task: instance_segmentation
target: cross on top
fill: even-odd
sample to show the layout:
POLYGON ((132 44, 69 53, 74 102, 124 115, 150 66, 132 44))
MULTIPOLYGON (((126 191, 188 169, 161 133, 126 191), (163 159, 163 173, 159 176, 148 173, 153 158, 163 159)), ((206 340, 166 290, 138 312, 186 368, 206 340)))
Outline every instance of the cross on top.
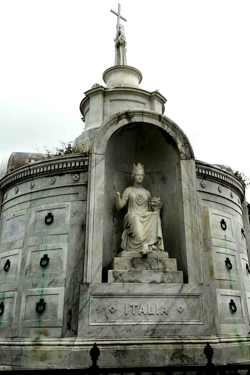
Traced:
POLYGON ((128 21, 123 17, 122 17, 120 13, 121 11, 121 5, 122 4, 118 3, 118 13, 114 11, 111 9, 111 12, 115 14, 117 17, 117 33, 119 30, 120 18, 125 21, 128 21))

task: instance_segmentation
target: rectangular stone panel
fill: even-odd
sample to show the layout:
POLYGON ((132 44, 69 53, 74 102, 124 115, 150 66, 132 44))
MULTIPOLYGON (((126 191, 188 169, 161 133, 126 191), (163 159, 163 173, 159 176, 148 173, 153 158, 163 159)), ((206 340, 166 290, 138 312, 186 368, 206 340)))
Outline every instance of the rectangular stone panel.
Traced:
POLYGON ((21 212, 10 215, 5 218, 3 224, 2 243, 4 244, 10 242, 16 241, 24 237, 26 224, 26 211, 21 211, 21 212))
POLYGON ((42 289, 31 289, 26 291, 22 298, 21 313, 20 326, 25 327, 57 327, 62 325, 63 310, 64 296, 64 288, 46 288, 42 289), (44 312, 40 313, 36 311, 37 304, 42 298, 46 304, 44 312))
POLYGON ((246 298, 247 304, 248 316, 248 320, 250 320, 250 292, 246 292, 246 298))
POLYGON ((202 324, 202 310, 201 295, 186 295, 180 296, 176 295, 168 296, 157 296, 147 295, 141 296, 117 295, 111 296, 107 294, 105 295, 91 295, 89 302, 89 325, 134 324, 179 324, 202 324))
MULTIPOLYGON (((0 317, 0 330, 3 328, 12 327, 16 301, 16 292, 1 292, 0 295, 0 305, 3 301, 4 306, 4 310, 2 315, 0 317)), ((11 337, 12 333, 10 328, 8 336, 11 337)))
POLYGON ((210 216, 211 234, 213 238, 224 239, 222 240, 235 242, 235 235, 233 225, 233 216, 227 213, 218 210, 210 209, 209 212, 210 212, 210 216))
POLYGON ((146 105, 146 103, 139 100, 130 99, 122 99, 124 100, 118 99, 111 99, 110 102, 110 104, 112 108, 112 113, 120 112, 121 111, 129 109, 127 108, 134 109, 145 109, 146 105))
POLYGON ((173 283, 123 284, 91 283, 93 284, 82 284, 80 291, 78 330, 78 337, 92 339, 103 338, 121 340, 141 338, 157 338, 169 336, 181 336, 210 335, 214 330, 214 325, 213 312, 218 300, 211 295, 209 286, 181 284, 173 283))
POLYGON ((239 221, 238 219, 236 228, 238 240, 241 247, 242 249, 242 246, 245 250, 247 248, 246 239, 245 231, 243 223, 240 219, 239 221))
POLYGON ((20 270, 22 249, 14 249, 16 250, 11 250, 0 254, 0 284, 14 283, 18 282, 20 270))
POLYGON ((226 324, 231 324, 240 323, 244 322, 244 307, 242 303, 241 291, 230 290, 228 289, 218 289, 217 292, 219 310, 221 323, 226 324), (236 307, 236 311, 234 313, 230 308, 230 304, 232 301, 235 305, 235 307, 232 304, 232 308, 236 307))
POLYGON ((141 254, 134 252, 123 252, 114 258, 111 264, 113 270, 119 270, 147 270, 170 271, 177 271, 177 263, 176 259, 168 257, 168 254, 163 252, 154 254, 155 253, 148 254, 147 257, 143 257, 141 254))
POLYGON ((39 234, 43 235, 47 233, 50 234, 63 234, 68 233, 69 221, 69 204, 58 204, 56 205, 46 205, 38 207, 33 208, 32 215, 32 221, 33 225, 32 236, 37 236, 39 232, 39 234), (52 221, 48 216, 50 213, 53 217, 52 221), (46 218, 47 223, 48 224, 44 223, 46 218))
POLYGON ((236 258, 236 254, 234 251, 223 248, 214 248, 214 257, 215 277, 218 281, 219 280, 238 281, 238 270, 236 258))
POLYGON ((183 271, 171 271, 163 272, 165 271, 145 270, 140 271, 134 270, 126 270, 122 271, 116 270, 108 270, 108 283, 183 283, 183 271))
POLYGON ((62 244, 52 244, 36 246, 29 248, 26 265, 25 272, 26 278, 37 278, 60 277, 66 277, 67 248, 67 244, 62 244), (46 258, 49 259, 47 264, 46 258))
POLYGON ((241 274, 243 278, 243 280, 246 285, 250 287, 250 265, 249 261, 248 256, 244 254, 240 254, 241 262, 241 274), (248 264, 248 269, 247 267, 248 264))
POLYGON ((223 239, 212 238, 212 246, 217 247, 225 248, 230 250, 237 251, 237 243, 235 242, 233 242, 223 239))

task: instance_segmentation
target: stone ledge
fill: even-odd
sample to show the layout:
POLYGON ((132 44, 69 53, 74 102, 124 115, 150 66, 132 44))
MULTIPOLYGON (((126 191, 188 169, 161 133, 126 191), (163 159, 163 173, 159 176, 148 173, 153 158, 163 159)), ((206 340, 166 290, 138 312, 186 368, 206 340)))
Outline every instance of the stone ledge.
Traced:
POLYGON ((111 266, 113 270, 135 270, 140 271, 145 270, 168 271, 177 271, 177 263, 176 259, 172 258, 172 259, 168 258, 168 252, 163 252, 159 253, 157 252, 149 253, 146 257, 137 252, 126 252, 124 251, 112 260, 111 266))
POLYGON ((21 167, 14 171, 9 173, 4 177, 0 181, 0 188, 4 191, 11 186, 22 181, 28 180, 43 176, 67 173, 67 172, 71 173, 75 171, 88 171, 88 156, 84 155, 74 155, 72 156, 67 156, 50 159, 41 161, 21 167))
POLYGON ((108 270, 108 283, 183 283, 183 271, 171 271, 163 272, 165 271, 145 270, 140 271, 134 270, 108 270))
POLYGON ((213 182, 216 182, 220 184, 230 188, 232 190, 240 197, 241 201, 243 200, 245 192, 245 188, 244 187, 239 180, 230 173, 225 170, 222 170, 221 168, 202 162, 196 160, 196 176, 205 180, 209 180, 213 182))

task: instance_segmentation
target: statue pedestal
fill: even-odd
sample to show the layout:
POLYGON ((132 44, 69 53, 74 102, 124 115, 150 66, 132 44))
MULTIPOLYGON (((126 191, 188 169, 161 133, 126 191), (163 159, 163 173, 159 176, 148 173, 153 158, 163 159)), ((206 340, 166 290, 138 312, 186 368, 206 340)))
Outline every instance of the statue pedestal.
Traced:
POLYGON ((105 70, 103 74, 103 79, 106 84, 106 87, 110 89, 110 88, 121 87, 133 87, 137 88, 142 80, 142 73, 137 69, 133 67, 126 65, 116 65, 105 70))
POLYGON ((123 251, 116 257, 114 259, 111 265, 113 269, 108 272, 108 283, 183 283, 183 275, 182 271, 177 271, 177 264, 176 259, 170 259, 167 252, 152 252, 145 256, 137 252, 123 251))

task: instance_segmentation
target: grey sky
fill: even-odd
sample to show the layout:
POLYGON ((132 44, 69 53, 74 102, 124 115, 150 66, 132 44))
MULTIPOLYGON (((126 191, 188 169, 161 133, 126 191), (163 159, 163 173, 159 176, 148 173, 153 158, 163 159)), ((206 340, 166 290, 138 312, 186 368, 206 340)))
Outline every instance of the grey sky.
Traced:
MULTIPOLYGON (((156 0, 152 2, 137 0, 125 0, 121 3, 122 15, 129 20, 124 22, 127 40, 127 62, 141 71, 144 77, 140 86, 147 90, 158 89, 168 100, 165 113, 183 129, 192 144, 196 158, 211 163, 227 164, 250 176, 248 154, 250 115, 250 50, 249 46, 250 28, 250 0, 156 0)), ((114 43, 116 18, 109 9, 117 10, 118 1, 99 0, 93 1, 79 0, 0 0, 0 37, 1 41, 0 84, 0 160, 6 151, 44 152, 44 146, 51 148, 58 146, 60 140, 69 141, 77 137, 84 127, 78 105, 86 92, 95 83, 103 84, 102 72, 114 64, 114 43)))

